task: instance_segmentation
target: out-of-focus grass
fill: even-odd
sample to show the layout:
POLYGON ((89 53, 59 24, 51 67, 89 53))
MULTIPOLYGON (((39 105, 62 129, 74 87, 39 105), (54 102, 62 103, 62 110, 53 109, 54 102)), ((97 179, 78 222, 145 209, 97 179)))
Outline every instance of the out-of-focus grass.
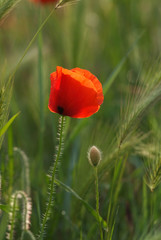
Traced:
MULTIPOLYGON (((56 134, 58 122, 58 116, 49 112, 47 107, 48 103, 50 84, 49 76, 51 72, 55 71, 57 64, 67 68, 79 67, 88 69, 97 76, 103 84, 123 57, 127 54, 128 50, 143 31, 144 33, 137 45, 130 54, 119 74, 107 93, 103 104, 98 113, 91 117, 76 133, 68 145, 68 140, 81 120, 71 119, 66 130, 64 147, 65 151, 61 161, 57 177, 67 185, 73 188, 84 199, 94 207, 95 206, 94 187, 88 179, 92 174, 92 170, 87 160, 87 152, 89 147, 94 144, 102 150, 103 158, 100 168, 100 177, 99 181, 100 191, 100 214, 106 220, 109 205, 112 180, 114 172, 113 168, 118 156, 128 157, 122 179, 118 178, 120 189, 114 212, 115 226, 112 240, 137 239, 145 232, 148 240, 148 231, 153 224, 153 220, 160 222, 160 207, 161 191, 160 186, 151 194, 143 182, 144 169, 140 155, 143 146, 148 148, 150 141, 146 134, 153 131, 155 137, 160 125, 160 102, 147 111, 142 120, 138 119, 139 131, 134 130, 134 135, 127 140, 128 146, 124 144, 123 153, 119 152, 117 138, 120 125, 121 108, 128 109, 129 102, 126 96, 136 95, 135 86, 142 77, 154 63, 160 54, 161 45, 160 18, 159 0, 154 1, 148 0, 122 0, 102 0, 98 1, 82 0, 72 6, 64 7, 55 11, 53 15, 42 30, 43 78, 44 111, 45 117, 43 164, 43 171, 38 173, 39 179, 35 173, 39 170, 39 145, 40 127, 39 110, 38 62, 37 41, 34 42, 16 74, 14 81, 14 89, 10 107, 11 115, 21 110, 21 115, 13 125, 13 145, 22 149, 29 156, 31 188, 31 195, 33 203, 32 222, 31 229, 33 233, 38 233, 41 215, 44 211, 44 206, 48 180, 46 174, 52 161, 56 142, 56 134)), ((12 72, 27 45, 39 27, 39 10, 37 5, 27 1, 21 2, 0 25, 0 70, 5 63, 5 79, 12 72)), ((80 203, 69 194, 58 187, 56 197, 56 206, 48 227, 47 236, 49 240, 59 236, 59 239, 79 239, 81 231, 84 239, 98 239, 98 228, 97 224, 80 203)), ((6 175, 9 171, 6 157, 7 141, 4 141, 1 153, 0 169, 2 176, 2 201, 7 201, 7 190, 9 181, 6 175)), ((15 156, 14 161, 14 182, 13 191, 21 189, 19 178, 20 167, 19 161, 15 156)), ((41 7, 43 19, 48 15, 53 6, 41 7)), ((140 82, 137 89, 139 93, 145 86, 147 82, 140 82)), ((125 121, 128 126, 128 117, 125 121)))

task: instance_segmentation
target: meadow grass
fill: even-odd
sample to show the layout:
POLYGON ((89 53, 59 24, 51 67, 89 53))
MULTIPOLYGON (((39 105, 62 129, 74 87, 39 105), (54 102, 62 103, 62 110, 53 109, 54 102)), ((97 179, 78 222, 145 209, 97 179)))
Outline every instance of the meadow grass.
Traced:
POLYGON ((87 0, 58 2, 55 9, 53 4, 41 6, 29 1, 6 0, 0 2, 0 115, 0 240, 9 239, 23 240, 44 239, 50 240, 54 239, 125 240, 161 240, 161 190, 160 186, 161 178, 161 113, 161 63, 160 54, 161 44, 159 0, 154 1, 148 0, 103 0, 97 1, 87 0), (104 101, 98 113, 89 118, 83 119, 74 119, 66 117, 62 133, 57 140, 59 116, 48 111, 48 106, 50 83, 50 73, 55 72, 56 66, 62 66, 70 69, 76 67, 87 69, 97 76, 103 86, 104 96, 104 101), (87 157, 89 148, 94 145, 101 151, 102 159, 98 167, 94 169, 89 163, 87 157))

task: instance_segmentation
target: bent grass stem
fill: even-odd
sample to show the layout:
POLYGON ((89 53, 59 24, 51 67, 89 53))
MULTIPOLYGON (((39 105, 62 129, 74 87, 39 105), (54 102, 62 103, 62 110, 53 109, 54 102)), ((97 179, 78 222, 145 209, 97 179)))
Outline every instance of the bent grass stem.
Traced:
POLYGON ((50 211, 52 206, 53 206, 53 202, 54 186, 55 176, 58 163, 61 153, 63 138, 63 129, 65 116, 61 116, 60 119, 60 124, 59 141, 58 150, 56 156, 56 157, 52 171, 51 176, 50 182, 49 185, 49 199, 47 200, 47 204, 46 211, 44 215, 43 220, 41 226, 40 234, 38 239, 40 239, 42 240, 43 238, 45 227, 50 215, 50 211))

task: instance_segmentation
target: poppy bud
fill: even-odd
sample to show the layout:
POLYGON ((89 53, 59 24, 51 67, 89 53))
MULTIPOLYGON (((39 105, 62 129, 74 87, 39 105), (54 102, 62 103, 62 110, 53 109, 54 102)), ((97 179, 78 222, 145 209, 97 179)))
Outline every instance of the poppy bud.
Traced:
POLYGON ((99 149, 95 146, 92 146, 89 150, 88 154, 88 158, 89 162, 92 166, 97 167, 99 164, 101 160, 101 153, 99 149))

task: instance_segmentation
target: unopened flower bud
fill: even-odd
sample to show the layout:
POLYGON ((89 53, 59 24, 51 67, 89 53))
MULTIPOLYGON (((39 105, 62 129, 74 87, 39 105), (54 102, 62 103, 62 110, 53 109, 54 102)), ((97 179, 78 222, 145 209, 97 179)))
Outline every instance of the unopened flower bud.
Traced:
POLYGON ((92 146, 89 150, 88 154, 88 158, 89 162, 92 166, 97 167, 101 160, 101 152, 100 151, 96 146, 92 146))

